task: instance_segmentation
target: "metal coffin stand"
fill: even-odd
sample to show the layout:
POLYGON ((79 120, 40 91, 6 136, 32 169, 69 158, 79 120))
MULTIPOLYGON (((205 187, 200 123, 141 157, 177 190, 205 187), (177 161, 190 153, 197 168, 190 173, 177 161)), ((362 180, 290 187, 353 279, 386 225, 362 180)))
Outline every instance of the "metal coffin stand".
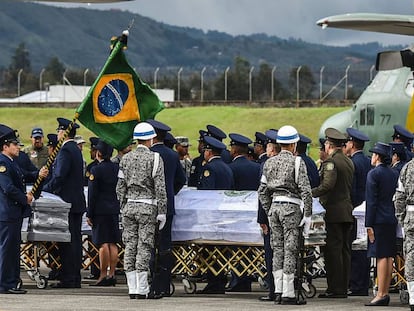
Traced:
POLYGON ((32 215, 27 222, 24 222, 21 235, 23 243, 20 254, 21 262, 28 274, 31 280, 35 281, 38 288, 47 288, 47 278, 39 273, 39 265, 42 260, 49 267, 54 267, 59 268, 60 266, 56 244, 56 242, 70 242, 71 236, 69 231, 68 216, 72 204, 63 201, 59 197, 48 194, 44 197, 42 197, 32 203, 32 215))

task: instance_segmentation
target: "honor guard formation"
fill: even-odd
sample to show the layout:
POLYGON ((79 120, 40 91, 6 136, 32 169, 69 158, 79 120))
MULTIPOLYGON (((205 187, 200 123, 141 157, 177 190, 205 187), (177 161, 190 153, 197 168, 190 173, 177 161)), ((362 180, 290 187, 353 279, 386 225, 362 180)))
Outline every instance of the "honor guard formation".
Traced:
MULTIPOLYGON (((303 242, 311 227, 313 209, 316 203, 323 207, 326 238, 321 248, 326 273, 327 289, 317 297, 324 299, 369 296, 371 263, 374 257, 376 266, 375 296, 365 306, 389 306, 395 257, 403 252, 397 246, 402 243, 405 263, 404 274, 410 309, 414 310, 414 191, 413 134, 400 125, 393 125, 394 133, 388 142, 378 142, 364 155, 364 146, 371 138, 357 129, 348 127, 344 133, 334 128, 326 128, 324 137, 319 140, 319 159, 312 159, 308 152, 312 141, 291 125, 252 134, 252 138, 238 133, 225 133, 212 123, 199 130, 198 156, 192 158, 189 152, 190 142, 187 136, 172 136, 170 126, 153 119, 138 123, 134 128, 130 145, 116 151, 100 137, 90 137, 89 142, 76 134, 79 125, 63 118, 57 118, 57 134, 49 133, 45 135, 41 127, 35 126, 30 133, 31 145, 23 148, 16 130, 0 123, 0 293, 24 294, 20 279, 20 236, 23 219, 31 215, 31 202, 38 198, 41 191, 56 195, 71 205, 68 222, 71 238, 69 242, 59 242, 52 256, 59 258, 59 265, 50 265, 49 279, 53 288, 81 288, 82 236, 82 219, 85 213, 87 223, 91 228, 91 240, 96 247, 99 269, 92 264, 89 278, 96 279, 90 286, 116 286, 119 261, 118 244, 124 244, 123 265, 130 299, 158 299, 171 296, 172 272, 174 265, 172 230, 175 213, 175 197, 184 187, 200 190, 254 191, 258 194, 257 224, 262 232, 266 273, 263 281, 269 293, 258 300, 288 305, 305 304, 298 297, 301 285, 297 281, 303 242), (81 151, 85 144, 90 146, 90 161, 85 161, 81 151), (60 140, 61 145, 52 164, 46 169, 47 158, 55 152, 60 140), (26 184, 34 184, 40 175, 39 191, 27 191, 26 184), (363 208, 364 223, 359 222, 354 212, 363 208), (361 248, 353 248, 362 235, 365 239, 361 248), (224 143, 224 139, 229 139, 229 147, 224 143)), ((224 271, 216 261, 204 275, 207 285, 196 294, 219 294, 251 291, 254 276, 224 271)), ((198 256, 210 256, 204 249, 198 256)), ((225 255, 219 260, 232 260, 225 255)))

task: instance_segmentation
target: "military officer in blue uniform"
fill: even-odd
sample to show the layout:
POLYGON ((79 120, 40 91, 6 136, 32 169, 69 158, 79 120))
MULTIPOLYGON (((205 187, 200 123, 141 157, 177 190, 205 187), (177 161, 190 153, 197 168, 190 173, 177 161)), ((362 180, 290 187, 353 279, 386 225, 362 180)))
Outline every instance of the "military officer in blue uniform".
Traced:
POLYGON ((246 157, 248 150, 248 145, 253 142, 248 138, 244 136, 239 134, 231 133, 229 136, 231 140, 230 143, 231 148, 230 153, 232 157, 232 161, 229 165, 233 173, 235 187, 234 190, 252 190, 256 191, 258 189, 260 182, 260 164, 249 161, 246 157))
POLYGON ((207 134, 207 131, 203 130, 199 130, 198 149, 198 151, 200 155, 192 160, 192 164, 190 172, 190 176, 188 182, 188 186, 191 187, 198 187, 199 185, 202 170, 202 166, 205 164, 204 155, 203 157, 204 138, 207 134))
MULTIPOLYGON (((234 190, 251 190, 255 191, 259 188, 261 174, 260 173, 260 165, 247 159, 248 147, 252 142, 249 138, 239 134, 232 133, 228 135, 231 139, 230 144, 231 148, 230 153, 233 161, 229 165, 233 173, 235 187, 234 190)), ((251 291, 251 277, 246 275, 239 277, 232 273, 232 279, 227 290, 225 291, 237 292, 235 291, 242 292, 251 291)))
POLYGON ((99 163, 97 159, 96 160, 96 155, 97 151, 96 147, 99 142, 99 138, 97 137, 91 137, 89 138, 90 144, 90 155, 92 162, 87 165, 86 167, 84 181, 84 186, 87 186, 88 184, 89 178, 91 171, 92 167, 93 167, 99 163))
POLYGON ((20 255, 21 227, 23 218, 30 215, 30 205, 34 197, 30 192, 26 194, 26 189, 21 171, 14 159, 18 157, 20 149, 20 143, 15 131, 6 125, 0 124, 0 144, 1 148, 0 159, 0 256, 0 293, 11 294, 25 294, 27 291, 18 287, 20 276, 20 255))
POLYGON ((396 174, 398 177, 400 173, 402 168, 407 162, 407 154, 406 149, 403 142, 391 142, 389 144, 391 148, 391 156, 390 154, 391 160, 391 167, 396 174))
MULTIPOLYGON (((222 142, 210 136, 204 136, 204 158, 207 162, 203 167, 200 183, 198 189, 203 190, 234 190, 234 182, 232 170, 229 167, 221 158, 222 151, 227 147, 222 142)), ((207 279, 208 283, 204 289, 196 292, 202 294, 224 294, 227 281, 226 276, 223 272, 216 276, 214 276, 209 270, 207 273, 207 279)))
POLYGON ((171 149, 173 149, 175 144, 177 144, 177 141, 173 135, 169 132, 167 132, 164 140, 164 145, 171 149))
POLYGON ((300 139, 298 143, 297 142, 297 147, 296 152, 299 157, 301 157, 305 164, 307 169, 307 172, 311 187, 312 188, 319 186, 320 183, 318 170, 316 165, 314 161, 307 155, 307 146, 312 142, 310 138, 306 137, 305 135, 299 134, 300 139))
MULTIPOLYGON (((207 135, 215 138, 221 142, 223 142, 221 141, 227 137, 227 136, 221 129, 213 125, 207 125, 207 135)), ((226 148, 222 150, 221 156, 222 160, 226 163, 231 163, 231 156, 229 151, 226 148)))
MULTIPOLYGON (((371 168, 371 161, 363 152, 364 144, 369 141, 369 137, 357 129, 347 127, 346 132, 348 136, 348 140, 345 146, 345 154, 350 158, 354 165, 354 171, 351 194, 351 199, 353 208, 357 207, 365 201, 366 191, 366 185, 367 175, 371 168)), ((348 295, 353 296, 368 296, 369 281, 370 275, 370 260, 367 256, 366 250, 351 250, 351 271, 348 295)), ((351 242, 356 239, 356 232, 357 224, 355 218, 354 220, 353 232, 351 234, 351 242)))
POLYGON ((146 120, 146 122, 152 125, 155 130, 157 136, 153 140, 153 144, 150 149, 151 151, 159 153, 164 163, 164 168, 167 198, 167 208, 166 223, 163 229, 159 233, 159 252, 158 267, 159 273, 156 273, 152 284, 152 289, 157 295, 170 296, 171 271, 174 261, 171 252, 172 248, 171 237, 171 230, 173 218, 175 214, 174 196, 182 189, 186 182, 186 178, 177 153, 163 144, 166 135, 171 129, 168 125, 156 120, 146 120))
POLYGON ((267 159, 266 147, 267 143, 267 139, 266 135, 260 132, 256 132, 255 135, 254 147, 254 151, 257 157, 257 161, 259 164, 264 163, 267 159))
MULTIPOLYGON (((60 282, 54 285, 55 288, 81 288, 81 277, 80 273, 82 256, 82 245, 81 232, 82 216, 86 209, 85 198, 83 188, 83 160, 81 152, 74 140, 76 133, 76 129, 80 127, 75 123, 65 139, 58 153, 55 161, 55 165, 51 179, 44 187, 44 191, 50 192, 59 196, 66 202, 71 204, 71 208, 69 214, 69 230, 71 234, 71 242, 58 244, 62 264, 61 269, 60 282)), ((57 118, 58 124, 58 140, 62 139, 66 131, 70 125, 72 121, 62 118, 57 118)))
POLYGON ((404 143, 406 150, 405 149, 406 155, 406 161, 410 161, 413 157, 413 153, 411 152, 413 143, 414 135, 409 131, 407 129, 400 125, 395 125, 393 126, 394 132, 392 136, 393 140, 393 142, 400 142, 404 143))

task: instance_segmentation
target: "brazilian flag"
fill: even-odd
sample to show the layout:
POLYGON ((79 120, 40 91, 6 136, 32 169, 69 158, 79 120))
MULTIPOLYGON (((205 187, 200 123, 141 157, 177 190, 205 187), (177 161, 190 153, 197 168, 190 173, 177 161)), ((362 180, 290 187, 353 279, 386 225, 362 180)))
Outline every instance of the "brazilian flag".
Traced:
POLYGON ((121 150, 130 144, 132 140, 133 129, 138 122, 153 118, 164 106, 152 89, 148 85, 142 81, 134 70, 129 64, 125 56, 123 51, 126 47, 126 34, 114 41, 114 47, 102 70, 89 91, 86 97, 76 111, 78 120, 86 127, 96 134, 101 139, 115 148, 121 150))

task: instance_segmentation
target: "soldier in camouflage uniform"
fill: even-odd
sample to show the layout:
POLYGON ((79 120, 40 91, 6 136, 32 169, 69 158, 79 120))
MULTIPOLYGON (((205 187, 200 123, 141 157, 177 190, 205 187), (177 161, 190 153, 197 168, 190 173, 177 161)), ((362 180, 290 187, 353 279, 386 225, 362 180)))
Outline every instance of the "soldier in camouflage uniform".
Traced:
POLYGON ((395 196, 395 203, 396 215, 399 222, 403 227, 404 237, 405 269, 405 276, 407 281, 407 285, 409 293, 409 304, 412 311, 414 311, 414 160, 410 160, 402 169, 399 177, 398 186, 395 196))
POLYGON ((146 122, 141 122, 135 127, 133 137, 138 140, 137 149, 128 153, 121 159, 116 190, 121 207, 123 228, 123 239, 125 246, 124 266, 126 271, 127 282, 131 299, 156 299, 161 297, 150 292, 148 282, 148 275, 150 259, 153 248, 157 221, 160 221, 160 230, 165 225, 167 209, 166 205, 167 201, 166 193, 163 161, 159 154, 148 150, 152 143, 152 139, 156 136, 154 128, 146 122))
POLYGON ((294 288, 294 275, 297 259, 299 252, 299 226, 305 224, 305 231, 309 230, 312 211, 312 204, 311 189, 304 162, 300 158, 296 158, 293 154, 296 148, 296 144, 299 140, 298 132, 291 126, 285 126, 279 129, 277 136, 277 141, 281 146, 281 152, 277 155, 267 160, 264 165, 261 183, 258 191, 260 200, 268 216, 271 229, 271 242, 274 254, 273 257, 273 273, 275 288, 275 303, 290 304, 297 304, 294 288), (302 213, 300 206, 302 199, 304 206, 304 212, 302 213))
POLYGON ((23 150, 29 157, 32 162, 36 167, 38 169, 42 168, 46 163, 48 158, 48 149, 44 144, 44 140, 43 142, 44 137, 42 128, 36 127, 32 129, 31 136, 32 145, 27 147, 23 150))

